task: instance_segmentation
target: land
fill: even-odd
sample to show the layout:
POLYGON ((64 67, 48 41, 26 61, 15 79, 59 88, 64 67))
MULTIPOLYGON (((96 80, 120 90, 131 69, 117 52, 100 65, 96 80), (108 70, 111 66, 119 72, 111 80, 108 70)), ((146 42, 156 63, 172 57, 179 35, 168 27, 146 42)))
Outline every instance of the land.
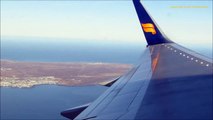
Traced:
POLYGON ((118 77, 128 71, 132 66, 127 64, 123 64, 101 63, 59 63, 31 62, 22 62, 6 60, 1 60, 1 63, 0 86, 5 87, 10 87, 27 88, 32 87, 36 85, 51 84, 60 85, 75 86, 100 84, 98 83, 109 81, 118 77))

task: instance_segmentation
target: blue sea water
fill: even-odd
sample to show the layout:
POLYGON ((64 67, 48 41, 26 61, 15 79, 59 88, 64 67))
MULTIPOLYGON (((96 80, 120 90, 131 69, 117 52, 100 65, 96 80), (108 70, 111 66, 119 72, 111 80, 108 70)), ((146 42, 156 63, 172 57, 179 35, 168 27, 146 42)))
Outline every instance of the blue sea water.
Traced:
MULTIPOLYGON (((20 61, 28 61, 51 62, 96 62, 119 63, 124 63, 133 64, 137 62, 141 55, 141 53, 145 50, 146 42, 138 43, 117 42, 99 41, 101 42, 91 40, 87 41, 83 40, 73 40, 55 39, 33 38, 35 39, 29 38, 6 38, 1 38, 1 59, 6 59, 20 61)), ((213 59, 212 52, 212 46, 205 47, 207 46, 189 44, 185 44, 184 46, 208 57, 213 59)))
POLYGON ((69 108, 88 103, 92 102, 94 100, 102 93, 106 90, 106 87, 100 86, 95 86, 73 87, 60 86, 52 85, 40 85, 42 86, 38 86, 31 88, 17 88, 1 87, 1 114, 0 116, 1 120, 18 120, 16 119, 25 120, 30 120, 34 119, 43 120, 43 119, 50 120, 61 120, 66 119, 61 116, 60 117, 60 112, 69 108))
POLYGON ((30 61, 53 62, 92 62, 125 63, 133 63, 139 58, 140 54, 142 51, 143 45, 134 45, 122 43, 99 42, 95 41, 86 42, 81 40, 72 41, 66 40, 52 40, 40 39, 36 40, 16 39, 2 39, 1 42, 1 59, 7 59, 21 61, 30 61))
MULTIPOLYGON (((120 63, 127 63, 131 64, 135 62, 140 55, 141 51, 140 46, 136 45, 129 45, 121 43, 95 42, 82 42, 81 40, 77 41, 57 40, 35 39, 25 39, 18 38, 14 39, 1 39, 1 59, 5 59, 19 61, 49 62, 97 62, 120 63)), ((1 87, 1 119, 7 119, 11 120, 16 119, 28 119, 26 120, 35 119, 64 119, 60 114, 60 112, 66 109, 90 102, 94 100, 102 93, 107 89, 101 86, 70 87, 50 85, 42 85, 27 89, 19 88, 1 87)))
MULTIPOLYGON (((87 42, 79 40, 80 41, 56 40, 37 39, 31 40, 18 38, 14 39, 3 38, 5 39, 1 39, 1 59, 6 59, 20 61, 52 62, 97 62, 120 63, 125 63, 132 64, 136 63, 141 54, 145 48, 145 44, 136 44, 101 42, 93 41, 87 42)), ((90 102, 94 100, 102 93, 107 89, 105 87, 97 86, 73 87, 58 86, 52 85, 44 85, 26 89, 1 87, 1 119, 29 119, 65 119, 60 116, 60 112, 68 108, 83 104, 90 102)), ((212 58, 212 48, 207 48, 204 46, 194 46, 188 45, 189 48, 208 57, 212 58)))

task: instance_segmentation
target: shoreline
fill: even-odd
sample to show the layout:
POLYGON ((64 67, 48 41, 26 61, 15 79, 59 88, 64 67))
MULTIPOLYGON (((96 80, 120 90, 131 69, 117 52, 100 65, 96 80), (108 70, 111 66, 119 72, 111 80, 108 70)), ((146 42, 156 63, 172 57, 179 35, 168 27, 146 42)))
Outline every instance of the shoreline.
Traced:
POLYGON ((102 86, 107 88, 108 87, 99 84, 95 84, 81 85, 67 85, 53 84, 41 84, 39 85, 34 85, 30 87, 19 87, 5 86, 0 86, 0 90, 2 88, 10 88, 23 89, 30 89, 35 88, 41 86, 55 86, 68 87, 84 87, 97 86, 102 86))
POLYGON ((124 64, 118 63, 120 64, 110 63, 97 63, 83 62, 85 63, 78 62, 62 63, 64 62, 59 63, 51 62, 46 63, 44 62, 18 62, 10 60, 8 61, 1 61, 1 65, 0 86, 3 87, 24 88, 30 88, 39 85, 53 85, 74 86, 94 85, 98 85, 100 83, 104 82, 109 81, 120 76, 125 73, 130 69, 131 69, 132 65, 128 64, 124 64))

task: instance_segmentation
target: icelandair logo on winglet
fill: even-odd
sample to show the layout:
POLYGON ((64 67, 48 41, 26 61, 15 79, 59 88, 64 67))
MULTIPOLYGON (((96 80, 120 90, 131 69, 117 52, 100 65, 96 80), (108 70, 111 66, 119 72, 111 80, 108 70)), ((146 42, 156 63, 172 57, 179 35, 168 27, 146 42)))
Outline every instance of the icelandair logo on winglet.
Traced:
POLYGON ((146 24, 142 24, 142 27, 145 32, 151 32, 154 36, 156 33, 156 31, 153 24, 151 23, 144 23, 146 24))

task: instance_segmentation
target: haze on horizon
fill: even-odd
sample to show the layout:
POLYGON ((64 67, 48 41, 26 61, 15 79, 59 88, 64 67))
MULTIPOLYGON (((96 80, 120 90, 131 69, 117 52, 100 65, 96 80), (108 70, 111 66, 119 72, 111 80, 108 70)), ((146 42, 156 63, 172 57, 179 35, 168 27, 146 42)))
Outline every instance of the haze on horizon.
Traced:
MULTIPOLYGON (((57 38, 71 40, 95 41, 104 42, 104 41, 140 44, 146 45, 146 44, 135 10, 131 1, 5 1, 1 1, 1 38, 7 37, 46 38, 57 38)), ((168 37, 179 44, 186 45, 199 45, 204 47, 211 48, 212 42, 212 1, 143 1, 144 6, 146 7, 148 11, 168 37), (172 8, 172 6, 207 6, 207 8, 172 8)))

